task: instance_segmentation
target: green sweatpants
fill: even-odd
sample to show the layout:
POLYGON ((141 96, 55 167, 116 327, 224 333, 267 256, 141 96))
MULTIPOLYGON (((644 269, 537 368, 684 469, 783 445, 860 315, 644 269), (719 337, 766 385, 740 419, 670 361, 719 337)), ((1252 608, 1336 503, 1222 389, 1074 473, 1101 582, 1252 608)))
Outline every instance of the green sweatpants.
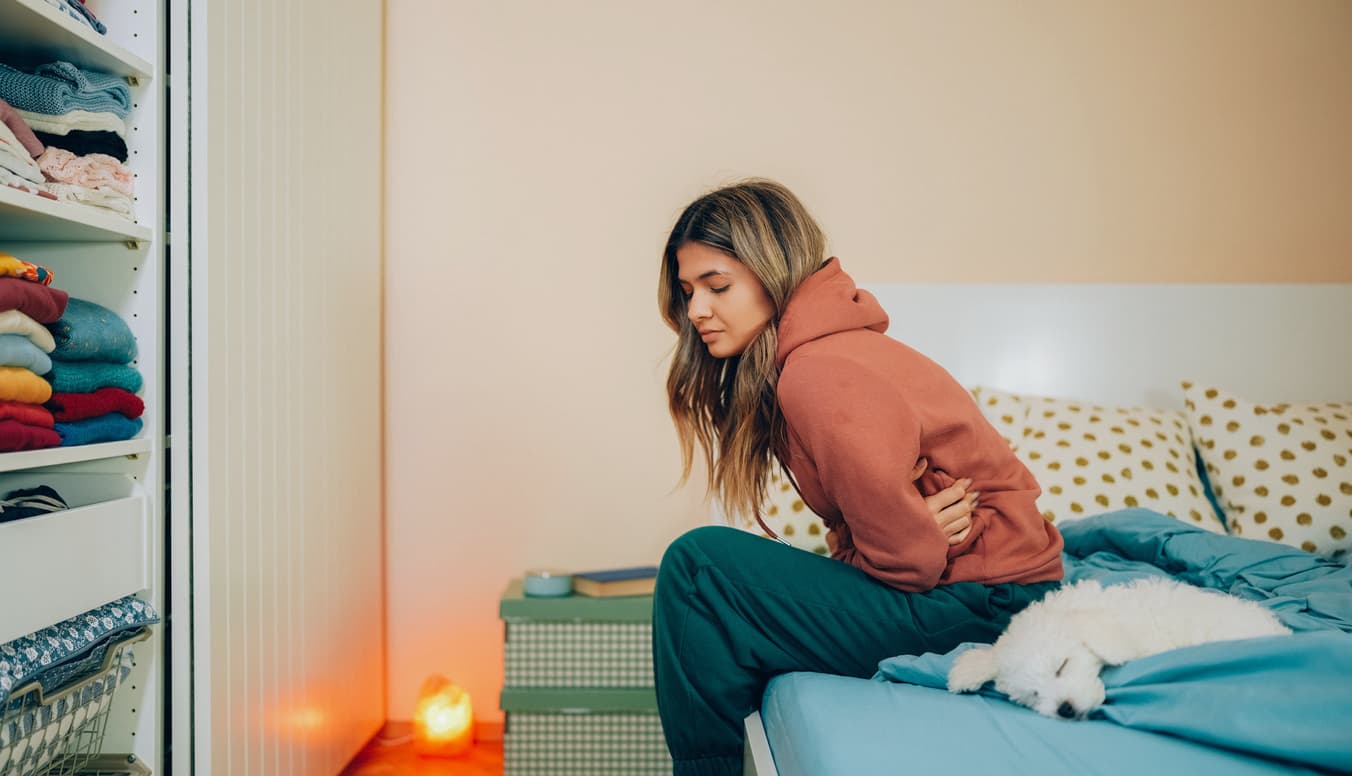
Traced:
POLYGON ((1057 583, 983 585, 959 582, 922 593, 904 593, 877 581, 852 566, 732 528, 711 526, 689 531, 670 544, 661 562, 654 597, 653 642, 657 700, 666 741, 675 763, 675 776, 722 776, 742 773, 743 719, 759 706, 767 681, 777 675, 798 670, 871 678, 882 659, 900 654, 943 653, 965 641, 992 642, 1000 635, 1011 616, 1055 587, 1057 583))

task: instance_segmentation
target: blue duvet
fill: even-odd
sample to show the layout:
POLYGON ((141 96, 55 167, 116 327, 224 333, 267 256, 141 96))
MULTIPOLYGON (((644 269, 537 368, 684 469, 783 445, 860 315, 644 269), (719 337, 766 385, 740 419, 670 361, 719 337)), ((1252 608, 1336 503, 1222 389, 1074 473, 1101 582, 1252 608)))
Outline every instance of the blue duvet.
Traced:
MULTIPOLYGON (((1093 577, 1109 585, 1145 575, 1167 574, 1194 585, 1222 590, 1269 607, 1297 634, 1290 636, 1215 643, 1167 652, 1104 670, 1107 702, 1092 716, 1131 728, 1162 733, 1232 751, 1324 769, 1352 771, 1352 567, 1277 544, 1212 534, 1146 510, 1126 510, 1064 525, 1067 582, 1093 577)), ((944 655, 900 656, 882 662, 877 679, 944 689, 951 660, 971 644, 944 655)), ((981 694, 997 699, 1004 698, 988 686, 981 694)))

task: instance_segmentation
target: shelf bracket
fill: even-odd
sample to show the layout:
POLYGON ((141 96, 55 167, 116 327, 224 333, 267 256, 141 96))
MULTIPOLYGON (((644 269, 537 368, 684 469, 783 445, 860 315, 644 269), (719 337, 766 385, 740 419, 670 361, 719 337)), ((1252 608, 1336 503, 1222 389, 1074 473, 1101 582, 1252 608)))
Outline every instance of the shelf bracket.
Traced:
POLYGON ((141 241, 135 240, 128 240, 124 242, 125 247, 129 250, 138 250, 141 246, 141 241))
POLYGON ((128 83, 131 87, 137 87, 140 85, 140 81, 139 77, 133 75, 129 75, 124 77, 128 83))

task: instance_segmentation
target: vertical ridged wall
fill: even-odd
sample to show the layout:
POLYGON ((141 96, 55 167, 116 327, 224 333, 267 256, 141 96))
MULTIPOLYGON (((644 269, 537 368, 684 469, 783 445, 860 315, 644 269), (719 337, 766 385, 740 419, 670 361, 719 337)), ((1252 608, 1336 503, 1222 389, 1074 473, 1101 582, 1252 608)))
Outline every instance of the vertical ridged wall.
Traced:
POLYGON ((381 167, 383 4, 195 0, 191 6, 192 132, 192 334, 196 737, 198 773, 333 775, 377 729, 384 718, 381 498, 381 167))

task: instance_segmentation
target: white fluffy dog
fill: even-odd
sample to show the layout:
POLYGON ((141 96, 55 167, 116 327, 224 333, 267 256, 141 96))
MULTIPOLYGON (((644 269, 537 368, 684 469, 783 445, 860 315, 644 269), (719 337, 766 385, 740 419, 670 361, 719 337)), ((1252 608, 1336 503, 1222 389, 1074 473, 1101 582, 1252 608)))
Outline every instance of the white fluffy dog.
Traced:
POLYGON ((1292 633, 1267 608, 1223 593, 1202 589, 1165 578, 1146 578, 1105 588, 1092 579, 1059 588, 1014 616, 994 646, 972 648, 957 657, 948 674, 948 687, 951 692, 970 692, 994 678, 996 689, 1014 701, 1052 718, 1082 719, 1105 701, 1105 688, 1099 676, 1104 665, 1118 665, 1137 658, 1202 643, 1292 633))

